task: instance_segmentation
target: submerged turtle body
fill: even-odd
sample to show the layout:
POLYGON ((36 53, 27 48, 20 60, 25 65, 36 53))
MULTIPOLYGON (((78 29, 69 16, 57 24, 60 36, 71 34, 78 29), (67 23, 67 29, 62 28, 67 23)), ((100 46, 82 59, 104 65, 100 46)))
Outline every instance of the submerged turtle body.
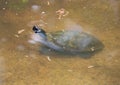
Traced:
MULTIPOLYGON (((60 31, 48 33, 45 33, 45 30, 43 34, 44 35, 44 39, 42 36, 42 40, 40 42, 46 46, 57 51, 66 52, 80 53, 83 52, 93 52, 99 50, 101 50, 103 47, 103 45, 98 39, 91 35, 87 33, 76 30, 67 30, 63 31, 60 31), (46 42, 41 42, 43 40, 46 42)), ((34 26, 33 29, 35 32, 36 33, 37 33, 36 30, 39 30, 38 34, 41 36, 43 29, 37 28, 39 27, 34 26)))
POLYGON ((52 42, 60 47, 64 48, 63 49, 63 51, 78 52, 92 52, 97 50, 101 50, 103 48, 103 44, 97 39, 93 36, 84 32, 75 31, 71 30, 68 31, 68 30, 64 31, 60 31, 53 33, 49 33, 47 34, 48 38, 47 39, 51 42, 52 42))

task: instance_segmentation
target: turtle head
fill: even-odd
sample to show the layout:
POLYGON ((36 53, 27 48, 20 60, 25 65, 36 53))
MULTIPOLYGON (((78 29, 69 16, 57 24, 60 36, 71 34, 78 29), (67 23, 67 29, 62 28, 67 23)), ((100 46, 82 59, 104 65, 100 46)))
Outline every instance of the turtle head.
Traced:
POLYGON ((46 35, 47 36, 45 31, 43 29, 36 26, 33 26, 33 29, 32 29, 35 33, 40 35, 40 37, 43 37, 41 38, 46 39, 46 35))
POLYGON ((33 31, 36 33, 44 33, 42 34, 46 35, 46 33, 43 29, 36 26, 33 26, 33 31))

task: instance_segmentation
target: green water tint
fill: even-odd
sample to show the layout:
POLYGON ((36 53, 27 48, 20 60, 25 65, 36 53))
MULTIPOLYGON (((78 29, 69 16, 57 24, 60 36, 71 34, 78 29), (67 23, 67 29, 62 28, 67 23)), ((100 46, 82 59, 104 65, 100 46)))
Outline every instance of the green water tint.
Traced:
POLYGON ((28 0, 24 0, 14 1, 7 0, 5 1, 0 1, 1 3, 0 4, 4 6, 2 7, 5 7, 5 9, 9 9, 15 11, 20 11, 24 10, 27 6, 29 2, 28 0))

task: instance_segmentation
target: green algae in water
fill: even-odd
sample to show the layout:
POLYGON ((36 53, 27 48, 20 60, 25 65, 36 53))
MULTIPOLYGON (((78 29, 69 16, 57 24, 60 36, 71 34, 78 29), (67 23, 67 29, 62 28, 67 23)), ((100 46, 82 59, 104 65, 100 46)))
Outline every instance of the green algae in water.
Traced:
POLYGON ((18 1, 10 2, 12 3, 8 4, 8 8, 12 9, 13 10, 22 10, 27 7, 28 1, 29 0, 20 0, 22 1, 18 1))

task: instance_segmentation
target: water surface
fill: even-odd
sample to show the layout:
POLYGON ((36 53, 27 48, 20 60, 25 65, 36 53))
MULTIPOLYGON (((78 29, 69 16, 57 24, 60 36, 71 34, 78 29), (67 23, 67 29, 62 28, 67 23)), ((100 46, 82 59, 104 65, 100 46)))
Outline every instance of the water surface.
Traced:
POLYGON ((45 0, 47 1, 39 0, 34 1, 30 0, 22 0, 18 1, 12 0, 13 1, 7 0, 0 0, 0 47, 1 45, 0 54, 0 85, 120 85, 119 78, 120 80, 120 53, 119 55, 120 49, 120 33, 119 35, 120 29, 120 0, 59 0, 45 0), (98 38, 106 47, 100 52, 87 59, 81 58, 80 55, 63 55, 56 53, 45 54, 40 52, 39 48, 40 44, 32 44, 28 42, 33 32, 31 30, 33 25, 37 25, 42 27, 48 32, 52 32, 65 29, 74 29, 70 26, 76 25, 78 29, 90 33, 98 38), (61 9, 62 7, 65 13, 61 17, 55 12, 61 9))

